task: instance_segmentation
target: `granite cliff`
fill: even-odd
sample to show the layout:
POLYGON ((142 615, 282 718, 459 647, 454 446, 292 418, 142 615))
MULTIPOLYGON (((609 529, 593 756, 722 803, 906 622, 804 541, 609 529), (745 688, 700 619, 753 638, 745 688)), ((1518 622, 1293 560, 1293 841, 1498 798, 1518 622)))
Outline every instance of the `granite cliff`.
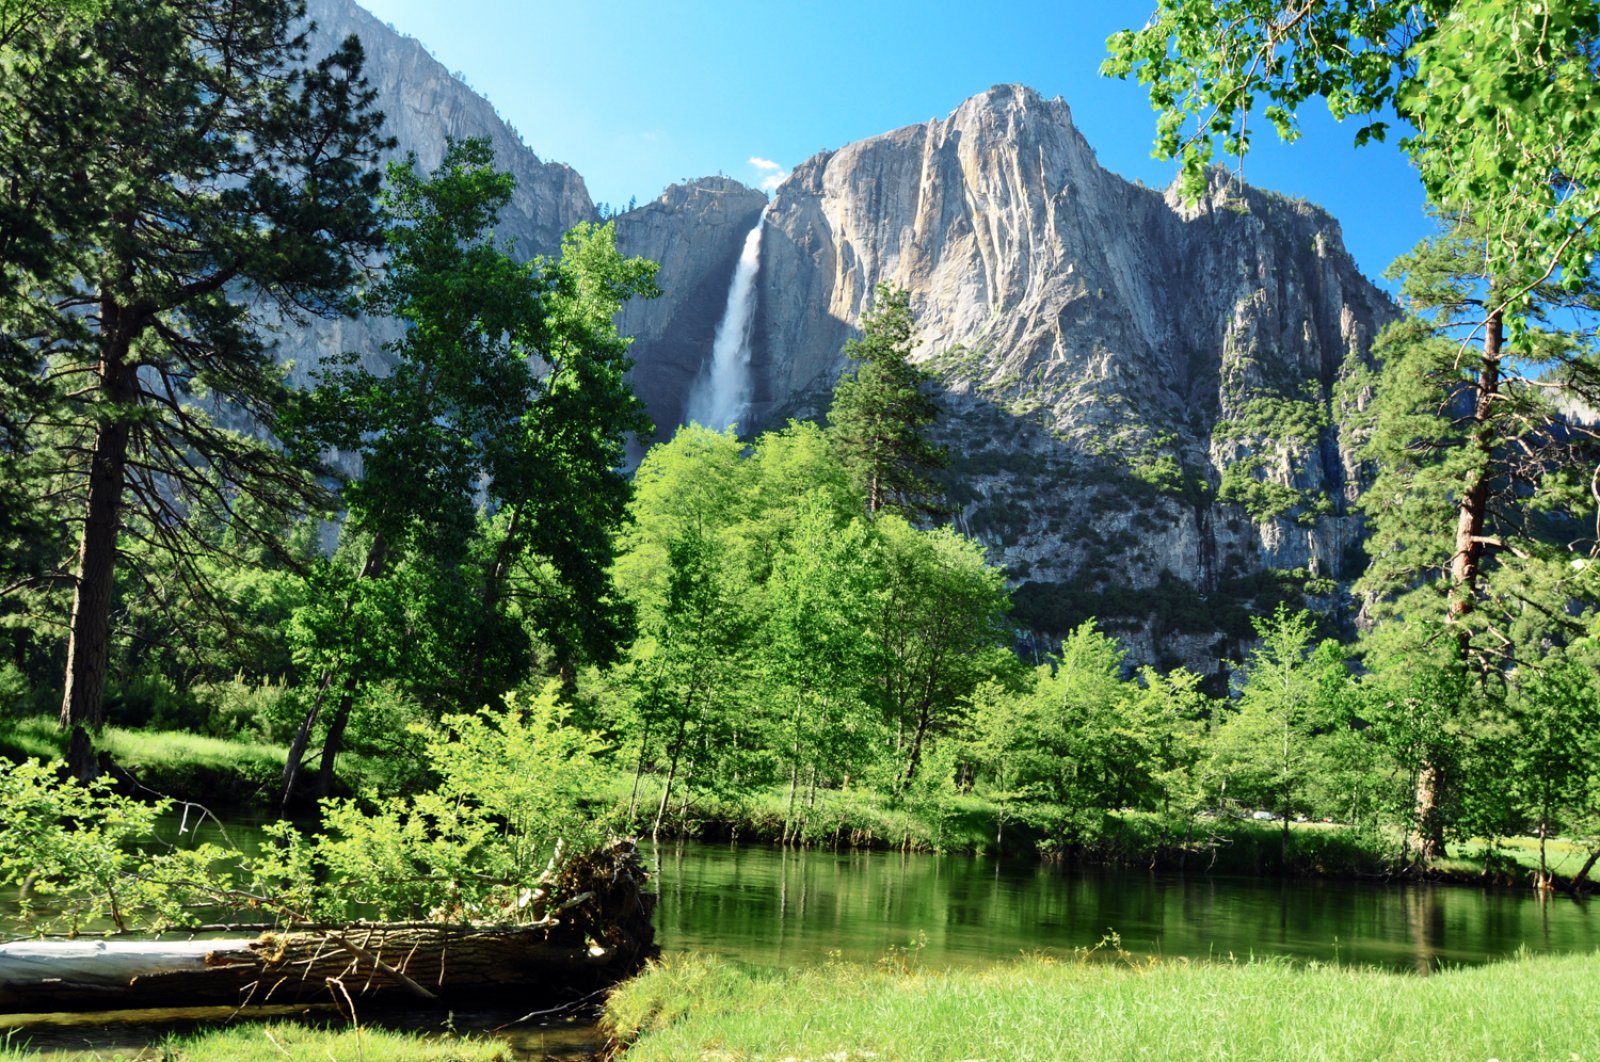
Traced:
MULTIPOLYGON (((664 437, 682 419, 689 392, 704 366, 743 239, 766 209, 752 344, 752 430, 822 412, 843 362, 839 354, 879 281, 908 287, 921 332, 915 359, 937 374, 947 411, 941 431, 954 456, 948 487, 960 527, 981 539, 1014 579, 1017 615, 1045 644, 1091 614, 1112 622, 1144 662, 1185 662, 1212 672, 1250 636, 1248 617, 1284 597, 1341 611, 1343 586, 1360 565, 1359 470, 1339 406, 1342 380, 1366 358, 1371 338, 1395 311, 1344 251, 1337 222, 1316 207, 1218 177, 1199 203, 1126 181, 1100 167, 1064 104, 1018 86, 1000 86, 969 99, 948 116, 819 154, 797 167, 772 198, 723 177, 680 184, 617 220, 622 249, 660 261, 661 299, 628 307, 620 325, 636 337, 634 382, 664 437)), ((312 0, 323 40, 358 32, 391 134, 429 166, 451 136, 488 135, 519 181, 518 198, 499 229, 523 254, 552 251, 565 227, 596 214, 580 177, 569 168, 539 161, 490 107, 425 53, 345 0, 312 0)), ((383 326, 326 322, 284 339, 288 357, 342 347, 375 351, 383 326)))
MULTIPOLYGON (((438 165, 450 140, 484 136, 493 144, 498 164, 512 173, 517 185, 511 204, 502 214, 495 234, 525 257, 556 252, 563 233, 580 221, 592 219, 596 212, 581 176, 566 165, 541 161, 491 104, 450 73, 417 41, 401 35, 350 0, 308 0, 307 14, 314 27, 308 42, 313 59, 331 52, 339 41, 352 34, 360 38, 366 55, 365 76, 378 95, 374 106, 385 115, 384 132, 397 142, 388 158, 403 158, 411 152, 424 172, 438 165)), ((278 343, 278 356, 292 363, 291 377, 301 383, 323 358, 342 351, 357 351, 368 368, 381 369, 385 362, 381 347, 396 334, 393 322, 364 319, 312 320, 285 325, 278 343)))
MULTIPOLYGON (((1173 194, 1130 183, 1100 167, 1064 104, 1015 85, 974 96, 943 120, 907 127, 808 159, 775 193, 763 243, 755 333, 752 427, 819 413, 843 364, 839 353, 879 281, 909 288, 921 333, 916 359, 938 375, 948 412, 942 434, 954 453, 949 488, 963 528, 983 540, 1015 580, 1019 617, 1051 638, 1091 614, 1114 619, 1142 659, 1210 665, 1250 636, 1248 617, 1281 597, 1338 607, 1340 586, 1360 565, 1357 463, 1336 402, 1340 381, 1365 359, 1372 336, 1394 313, 1388 299, 1356 270, 1333 218, 1308 204, 1217 178, 1206 198, 1189 207, 1173 194)), ((675 423, 721 307, 701 300, 725 291, 738 246, 762 205, 756 194, 700 181, 619 220, 623 234, 648 225, 638 252, 673 255, 672 277, 694 287, 694 339, 683 329, 684 307, 642 306, 630 313, 640 388, 662 423, 675 423)))

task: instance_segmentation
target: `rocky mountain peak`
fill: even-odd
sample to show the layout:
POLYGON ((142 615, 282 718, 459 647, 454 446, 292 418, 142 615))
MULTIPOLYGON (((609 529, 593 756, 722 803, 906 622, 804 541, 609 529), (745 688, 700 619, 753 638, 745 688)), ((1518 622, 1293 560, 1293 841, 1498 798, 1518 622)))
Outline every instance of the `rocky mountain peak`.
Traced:
MULTIPOLYGON (((1336 402, 1339 382, 1364 363, 1373 334, 1395 313, 1388 299, 1355 269, 1333 219, 1317 208, 1218 175, 1198 203, 1127 182, 1100 167, 1065 103, 1018 85, 995 85, 944 116, 820 153, 800 164, 772 198, 723 176, 687 181, 616 219, 622 249, 660 261, 661 299, 627 307, 619 326, 635 337, 633 380, 664 437, 682 420, 689 392, 704 370, 742 245, 765 211, 750 344, 753 400, 746 423, 757 428, 822 411, 843 364, 841 353, 880 281, 909 288, 921 338, 913 356, 938 377, 946 409, 942 430, 955 458, 948 489, 961 528, 984 542, 1013 578, 1018 620, 1048 640, 1093 614, 1120 632, 1138 660, 1215 668, 1251 636, 1248 618, 1284 596, 1340 609, 1342 583, 1359 566, 1360 520, 1352 511, 1362 474, 1336 402)), ((346 0, 311 0, 323 41, 358 32, 392 133, 427 166, 451 136, 488 135, 519 185, 500 230, 524 253, 549 253, 570 225, 596 215, 581 178, 567 167, 540 161, 490 107, 426 53, 346 0)), ((354 349, 379 362, 385 322, 318 322, 285 339, 284 354, 304 366, 330 350, 354 349)))
MULTIPOLYGON (((1063 101, 1007 84, 969 98, 946 117, 884 133, 807 159, 778 190, 767 212, 752 349, 756 424, 820 413, 843 365, 840 352, 880 281, 909 288, 921 336, 914 357, 936 373, 946 394, 946 439, 955 457, 950 486, 964 529, 980 537, 1017 580, 1018 611, 1029 625, 1055 635, 1090 614, 1118 623, 1140 657, 1212 668, 1250 635, 1248 615, 1278 592, 1336 602, 1339 579, 1353 573, 1361 526, 1350 510, 1360 471, 1333 404, 1337 382, 1361 363, 1376 329, 1394 314, 1388 299, 1356 271, 1333 220, 1318 208, 1220 177, 1198 204, 1126 181, 1100 167, 1063 101)), ((684 346, 677 326, 646 309, 631 314, 640 387, 664 427, 706 355, 719 304, 699 318, 704 341, 684 346), (656 380, 671 381, 668 394, 652 394, 656 380)), ((709 297, 726 292, 740 241, 761 210, 759 193, 749 192, 748 213, 720 225, 715 244, 690 210, 677 234, 657 228, 651 243, 675 249, 674 276, 698 279, 709 297)))
POLYGON ((502 215, 498 232, 524 254, 548 253, 558 247, 562 234, 578 221, 593 217, 596 210, 581 175, 565 164, 542 161, 492 105, 437 61, 421 42, 398 33, 351 0, 308 0, 307 14, 316 27, 311 37, 312 55, 323 55, 352 33, 360 39, 366 54, 366 76, 379 95, 375 106, 385 114, 385 131, 398 140, 397 157, 413 151, 424 170, 438 165, 448 140, 485 136, 493 145, 497 160, 518 179, 512 203, 502 215))

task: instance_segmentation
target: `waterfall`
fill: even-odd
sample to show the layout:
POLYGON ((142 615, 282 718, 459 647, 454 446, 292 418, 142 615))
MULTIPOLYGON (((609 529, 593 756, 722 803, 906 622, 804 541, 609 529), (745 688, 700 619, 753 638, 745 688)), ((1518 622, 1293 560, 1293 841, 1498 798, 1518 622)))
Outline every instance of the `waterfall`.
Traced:
POLYGON ((760 264, 759 255, 765 212, 746 237, 730 286, 725 310, 714 336, 711 360, 698 378, 689 398, 686 419, 720 431, 732 425, 736 430, 747 410, 751 394, 749 341, 755 306, 755 282, 760 264))

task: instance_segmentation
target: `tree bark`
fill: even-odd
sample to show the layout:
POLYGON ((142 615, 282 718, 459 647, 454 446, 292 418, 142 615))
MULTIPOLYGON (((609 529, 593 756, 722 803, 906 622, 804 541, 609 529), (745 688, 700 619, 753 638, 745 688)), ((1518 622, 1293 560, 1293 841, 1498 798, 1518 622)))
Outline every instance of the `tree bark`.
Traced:
POLYGON ((324 672, 312 704, 299 727, 289 749, 282 778, 279 804, 281 816, 288 817, 295 794, 302 763, 322 707, 335 676, 330 669, 324 672))
POLYGON ((318 770, 312 795, 318 802, 332 794, 336 756, 340 750, 355 699, 354 678, 348 675, 323 743, 318 770))
POLYGON ((638 791, 651 728, 649 720, 645 720, 642 729, 638 756, 636 762, 636 767, 631 788, 627 821, 632 823, 637 810, 638 791))
POLYGON ((102 343, 98 390, 109 412, 96 432, 91 459, 87 497, 71 612, 64 691, 60 714, 60 727, 71 732, 68 769, 85 782, 99 773, 88 731, 97 730, 104 724, 104 694, 109 652, 110 611, 115 588, 114 577, 131 421, 127 418, 137 399, 137 369, 126 362, 134 333, 121 306, 108 299, 101 304, 106 333, 102 343))
POLYGON ((1600 848, 1596 848, 1590 854, 1571 881, 1571 888, 1574 893, 1580 894, 1586 889, 1587 877, 1597 862, 1600 862, 1600 848))
MULTIPOLYGON (((1449 607, 1451 620, 1459 619, 1475 607, 1480 568, 1485 546, 1484 537, 1487 520, 1487 506, 1490 483, 1487 462, 1470 472, 1459 501, 1455 545, 1451 566, 1451 597, 1449 607)), ((1501 314, 1496 310, 1486 321, 1483 351, 1476 382, 1473 421, 1473 448, 1486 456, 1495 445, 1491 422, 1499 391, 1503 324, 1501 314)), ((1463 631, 1463 653, 1467 649, 1463 631)))
POLYGON ((687 705, 684 715, 680 717, 678 731, 673 743, 668 774, 665 781, 662 795, 654 822, 651 835, 653 841, 657 840, 668 804, 677 769, 686 731, 687 721, 687 705))
POLYGON ((1444 772, 1436 763, 1423 763, 1419 770, 1416 783, 1413 828, 1410 846, 1417 852, 1417 862, 1424 865, 1444 856, 1446 850, 1443 832, 1443 822, 1439 796, 1444 782, 1444 772))
POLYGON ((585 946, 550 946, 544 930, 389 929, 367 925, 340 933, 363 955, 344 949, 331 933, 264 934, 255 940, 100 942, 26 942, 0 946, 0 1008, 37 1011, 161 1006, 180 1001, 185 1005, 298 1003, 329 999, 335 979, 354 997, 413 997, 417 994, 383 966, 399 972, 437 998, 477 998, 485 992, 503 996, 542 984, 552 989, 605 965, 612 957, 607 951, 593 957, 585 946))
POLYGON ((925 702, 920 709, 917 724, 910 743, 907 763, 899 781, 898 788, 902 791, 912 783, 919 765, 923 742, 931 722, 931 706, 925 702))

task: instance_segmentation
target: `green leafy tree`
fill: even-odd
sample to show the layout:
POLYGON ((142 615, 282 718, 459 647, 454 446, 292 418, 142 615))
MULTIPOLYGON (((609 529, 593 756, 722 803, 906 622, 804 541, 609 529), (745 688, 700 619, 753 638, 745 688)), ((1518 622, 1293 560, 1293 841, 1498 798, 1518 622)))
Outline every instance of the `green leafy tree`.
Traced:
POLYGON ((305 665, 322 676, 291 748, 284 775, 283 802, 295 793, 302 760, 326 702, 334 704, 324 740, 316 795, 328 795, 334 762, 362 682, 384 674, 377 656, 393 631, 369 621, 382 612, 383 578, 394 560, 420 556, 447 570, 458 569, 475 526, 474 494, 496 434, 516 424, 527 407, 534 380, 528 357, 536 349, 539 282, 532 269, 515 262, 487 236, 499 209, 511 198, 512 178, 494 170, 486 142, 453 143, 431 178, 417 174, 413 159, 391 164, 382 200, 387 222, 388 259, 382 280, 363 301, 369 313, 397 317, 405 326, 404 336, 387 347, 397 363, 382 378, 360 366, 354 352, 333 360, 321 370, 321 383, 302 411, 310 438, 361 455, 362 474, 344 487, 349 532, 366 543, 354 580, 335 580, 343 597, 321 629, 347 632, 307 646, 305 665))
POLYGON ((1270 618, 1252 621, 1261 642, 1249 655, 1242 670, 1244 684, 1236 703, 1214 728, 1209 745, 1220 784, 1218 796, 1273 810, 1282 821, 1281 853, 1286 863, 1290 840, 1289 823, 1296 814, 1314 811, 1309 801, 1313 779, 1327 773, 1324 737, 1350 727, 1345 696, 1351 684, 1340 645, 1332 641, 1315 646, 1310 612, 1291 613, 1281 604, 1270 618))
MULTIPOLYGON (((1112 35, 1104 72, 1119 77, 1135 76, 1148 87, 1157 118, 1156 155, 1182 158, 1186 192, 1199 195, 1218 139, 1228 154, 1242 156, 1249 148, 1255 115, 1285 140, 1297 139, 1299 105, 1320 96, 1336 119, 1358 118, 1357 144, 1386 138, 1390 110, 1409 127, 1401 142, 1434 205, 1448 213, 1476 216, 1495 236, 1487 245, 1487 271, 1495 275, 1584 277, 1592 270, 1596 218, 1600 215, 1600 81, 1593 76, 1600 42, 1600 12, 1590 0, 1454 0, 1439 3, 1367 4, 1350 0, 1310 5, 1272 0, 1161 0, 1145 27, 1112 35)), ((1528 305, 1527 282, 1502 287, 1486 305, 1485 320, 1528 305)))
POLYGON ((867 512, 872 515, 887 507, 913 513, 935 511, 940 491, 930 474, 947 463, 947 452, 927 439, 927 429, 938 416, 938 404, 930 392, 932 375, 908 362, 915 335, 908 291, 879 284, 872 309, 864 315, 862 336, 847 343, 843 353, 858 364, 846 371, 835 388, 829 412, 830 436, 843 464, 865 495, 867 512))
POLYGON ((1594 837, 1597 803, 1593 791, 1596 757, 1600 750, 1600 694, 1592 663, 1568 662, 1528 676, 1509 703, 1513 737, 1504 751, 1510 762, 1504 779, 1495 779, 1506 789, 1525 823, 1539 839, 1539 884, 1549 885, 1548 841, 1558 830, 1577 837, 1594 837))
MULTIPOLYGON (((56 46, 63 37, 82 33, 105 6, 104 0, 0 0, 0 112, 8 116, 0 128, 0 297, 0 302, 24 298, 70 263, 70 250, 57 234, 75 230, 91 217, 68 175, 86 167, 101 142, 98 111, 82 115, 70 129, 53 130, 39 120, 51 96, 73 80, 89 76, 88 62, 61 62, 66 57, 56 46)), ((38 374, 40 358, 33 346, 8 327, 0 328, 0 548, 0 576, 23 569, 19 546, 37 536, 42 527, 30 521, 41 517, 18 466, 25 449, 22 429, 39 412, 52 392, 38 374)))
MULTIPOLYGON (((1376 597, 1375 612, 1383 628, 1374 632, 1369 659, 1374 666, 1409 668, 1447 651, 1465 676, 1474 676, 1484 696, 1501 697, 1510 671, 1539 663, 1583 635, 1596 603, 1592 589, 1572 561, 1596 549, 1592 520, 1581 515, 1595 505, 1587 472, 1600 458, 1595 428, 1572 409, 1600 398, 1600 368, 1592 342, 1545 322, 1583 312, 1593 282, 1580 284, 1576 293, 1543 282, 1530 286, 1535 299, 1514 345, 1505 343, 1500 320, 1491 320, 1476 356, 1466 356, 1484 304, 1504 278, 1485 275, 1482 227, 1468 219, 1453 219, 1448 230, 1396 263, 1412 315, 1386 329, 1374 348, 1380 367, 1373 377, 1353 381, 1372 395, 1351 421, 1367 438, 1363 453, 1377 473, 1361 504, 1370 519, 1372 561, 1361 585, 1376 597)), ((1446 823, 1440 807, 1456 782, 1447 769, 1452 753, 1435 745, 1418 769, 1414 838, 1424 859, 1439 853, 1446 823)), ((1470 732, 1466 722, 1433 733, 1470 732)))
POLYGON ((1139 735, 1138 807, 1159 812, 1173 822, 1187 822, 1204 807, 1205 797, 1197 768, 1202 752, 1205 720, 1216 713, 1216 703, 1202 691, 1203 675, 1178 667, 1164 676, 1148 666, 1139 671, 1137 687, 1129 691, 1122 710, 1131 733, 1139 735))
POLYGON ((730 433, 713 431, 698 425, 682 426, 671 439, 650 449, 636 471, 628 522, 619 535, 619 555, 615 565, 617 582, 644 613, 664 608, 672 576, 671 551, 674 543, 689 538, 706 539, 726 533, 745 513, 743 498, 745 474, 741 443, 730 433))
POLYGON ((24 272, 8 267, 0 311, 6 363, 44 371, 55 394, 27 431, 51 434, 46 481, 62 484, 62 502, 78 509, 79 534, 61 720, 72 736, 72 766, 83 776, 95 770, 88 732, 102 723, 111 609, 119 549, 130 512, 174 555, 202 547, 187 534, 197 511, 226 512, 241 491, 302 507, 317 491, 263 432, 275 425, 286 398, 281 369, 265 351, 245 292, 283 312, 337 313, 360 260, 378 241, 370 164, 381 146, 355 39, 308 68, 300 2, 109 1, 94 19, 40 19, 11 42, 36 74, 18 86, 7 77, 7 117, 0 167, 15 190, 7 217, 21 237, 4 251, 24 272), (195 400, 203 394, 210 409, 225 407, 262 435, 227 430, 195 400), (49 247, 31 262, 22 243, 35 231, 49 232, 49 247))
POLYGON ((792 539, 803 511, 794 504, 795 499, 812 493, 841 526, 863 511, 864 500, 830 443, 827 433, 813 422, 791 422, 782 429, 765 433, 754 441, 741 481, 742 491, 738 511, 741 517, 731 530, 738 554, 754 582, 762 585, 770 575, 773 561, 792 539))
MULTIPOLYGON (((578 663, 613 660, 631 634, 634 615, 613 587, 610 572, 616 556, 615 533, 623 522, 633 489, 624 469, 626 436, 648 434, 652 426, 625 376, 632 364, 626 353, 633 340, 620 334, 614 320, 628 299, 657 297, 656 262, 619 254, 614 226, 582 223, 565 235, 559 258, 539 261, 544 283, 539 306, 542 336, 538 353, 544 370, 531 403, 514 425, 488 438, 490 489, 499 502, 491 561, 485 566, 479 605, 491 617, 510 593, 523 623, 552 653, 556 669, 569 679, 578 663)), ((479 674, 493 674, 483 648, 474 654, 479 674)), ((512 659, 503 672, 508 678, 523 661, 512 659)))
POLYGON ((667 770, 651 833, 657 837, 680 774, 689 782, 686 756, 697 747, 700 755, 699 772, 707 777, 715 775, 719 754, 735 744, 732 718, 746 671, 751 626, 744 613, 738 571, 726 563, 726 551, 718 537, 689 527, 669 546, 667 598, 647 621, 646 636, 636 648, 642 688, 638 700, 639 754, 634 781, 635 795, 646 752, 653 740, 659 741, 667 770))
POLYGON ((1145 668, 1136 681, 1123 677, 1125 650, 1088 620, 1067 636, 1058 654, 1012 690, 1003 683, 986 682, 973 693, 973 747, 1006 818, 1015 815, 1046 833, 1051 846, 1092 844, 1099 838, 1108 814, 1126 808, 1192 815, 1203 801, 1194 781, 1202 719, 1212 706, 1200 689, 1200 676, 1180 669, 1165 677, 1145 668))
POLYGON ((873 632, 877 642, 874 685, 887 722, 900 736, 898 785, 903 786, 915 778, 926 742, 955 725, 963 707, 978 683, 1006 669, 1014 658, 1006 644, 1009 633, 1005 619, 1008 606, 1003 573, 989 565, 979 544, 947 528, 922 533, 894 514, 875 521, 873 543, 882 575, 874 606, 873 632))
MULTIPOLYGON (((1431 452, 1436 465, 1453 473, 1451 526, 1427 525, 1411 533, 1439 537, 1453 530, 1445 612, 1465 667, 1488 676, 1474 628, 1484 627, 1485 569, 1505 547, 1492 519, 1493 497, 1508 481, 1507 449, 1535 441, 1552 408, 1513 377, 1560 389, 1592 375, 1592 336, 1584 323, 1599 305, 1592 291, 1600 200, 1600 80, 1593 75, 1600 52, 1600 10, 1589 0, 1460 0, 1432 5, 1286 4, 1271 0, 1163 0, 1145 28, 1112 36, 1106 72, 1147 83, 1158 118, 1157 155, 1183 157, 1185 191, 1197 197, 1218 137, 1227 152, 1242 156, 1249 147, 1249 119, 1256 110, 1285 140, 1297 137, 1296 107, 1315 96, 1324 98, 1336 118, 1363 117, 1356 142, 1384 138, 1390 108, 1410 129, 1402 144, 1448 229, 1446 235, 1404 263, 1440 335, 1460 326, 1482 349, 1477 358, 1464 359, 1465 343, 1451 358, 1455 383, 1420 394, 1413 377, 1391 372, 1384 381, 1421 409, 1431 402, 1456 423, 1452 438, 1435 426, 1418 440, 1390 437, 1390 446, 1431 452), (1545 373, 1552 353, 1569 372, 1545 373), (1545 410, 1525 419, 1531 404, 1545 410)), ((1415 818, 1424 859, 1443 848, 1443 821, 1437 807, 1453 784, 1438 761, 1418 765, 1415 818)), ((1524 472, 1551 461, 1548 450, 1525 463, 1524 472)), ((1434 383, 1445 350, 1434 348, 1434 383)))
POLYGON ((624 433, 645 426, 636 400, 623 382, 626 344, 610 321, 626 297, 653 293, 654 265, 618 255, 610 227, 582 227, 568 235, 560 262, 519 263, 492 239, 491 226, 513 193, 513 178, 496 170, 486 140, 452 143, 434 174, 422 177, 411 160, 391 165, 382 202, 389 220, 385 276, 364 301, 367 311, 401 320, 406 332, 388 348, 396 363, 386 376, 371 373, 350 353, 329 368, 302 414, 320 442, 362 456, 362 474, 345 487, 350 532, 366 544, 352 577, 329 579, 341 592, 314 627, 335 637, 306 642, 307 667, 318 652, 321 678, 291 748, 283 782, 284 803, 295 795, 300 766, 326 703, 334 704, 325 730, 316 793, 330 792, 333 766, 362 685, 392 673, 395 627, 376 621, 406 606, 384 582, 390 570, 403 561, 430 608, 421 614, 422 644, 435 646, 436 683, 491 696, 520 677, 509 660, 489 679, 490 645, 506 639, 505 607, 514 600, 529 625, 555 642, 566 666, 582 651, 606 655, 628 622, 626 612, 610 598, 611 536, 622 517, 628 489, 617 470, 624 433), (485 526, 477 517, 479 491, 503 516, 490 527, 497 541, 478 552, 477 602, 472 604, 474 548, 485 526), (533 569, 528 579, 511 579, 517 564, 533 569), (514 593, 543 585, 548 596, 514 593))
POLYGON ((679 778, 692 766, 695 781, 716 786, 737 772, 741 751, 752 747, 753 720, 739 716, 740 695, 748 684, 749 614, 754 592, 736 536, 747 515, 745 495, 749 469, 735 435, 688 424, 648 452, 637 470, 629 522, 620 535, 615 574, 618 588, 640 613, 640 633, 622 666, 611 670, 602 681, 617 696, 609 720, 631 760, 634 777, 627 814, 635 816, 641 779, 648 767, 665 768, 666 779, 657 811, 657 830, 679 778))
POLYGON ((1092 621, 1082 624, 1063 641, 1059 655, 1037 670, 1025 690, 1015 697, 988 697, 978 720, 980 739, 992 769, 1006 778, 1004 789, 1026 819, 1049 832, 1053 844, 1079 844, 1097 837, 1106 812, 1137 800, 1143 758, 1138 748, 1140 737, 1124 725, 1124 701, 1130 690, 1121 675, 1125 654, 1114 639, 1097 631, 1092 621))
POLYGON ((866 692, 872 655, 869 612, 876 577, 869 559, 867 531, 858 517, 841 526, 824 499, 815 493, 802 496, 792 537, 776 557, 761 600, 763 622, 758 632, 756 664, 762 679, 762 695, 770 706, 772 739, 780 753, 789 786, 784 836, 797 834, 804 813, 798 800, 803 789, 812 805, 818 786, 857 775, 871 764, 883 747, 879 718, 868 710, 866 692))

